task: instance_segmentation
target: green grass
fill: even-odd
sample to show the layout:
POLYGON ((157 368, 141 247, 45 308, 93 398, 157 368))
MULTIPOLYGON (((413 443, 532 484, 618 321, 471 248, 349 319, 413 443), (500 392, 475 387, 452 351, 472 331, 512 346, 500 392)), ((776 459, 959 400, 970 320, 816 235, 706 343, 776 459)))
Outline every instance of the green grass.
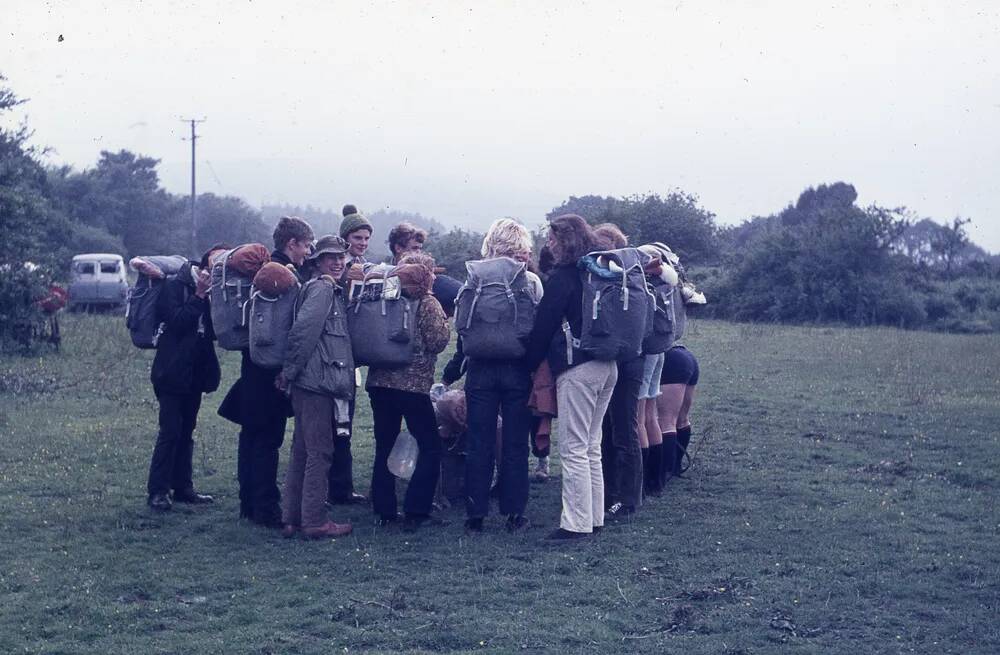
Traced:
MULTIPOLYGON (((533 486, 529 513, 535 527, 518 537, 507 536, 494 516, 482 538, 466 538, 458 509, 444 512, 451 525, 411 534, 372 527, 365 508, 338 509, 333 516, 355 522, 354 535, 334 542, 289 541, 238 520, 235 475, 236 430, 214 414, 223 393, 210 395, 201 412, 195 461, 196 485, 217 497, 217 505, 154 515, 145 509, 145 477, 156 428, 156 404, 147 380, 151 354, 132 349, 117 316, 76 316, 65 319, 63 353, 34 359, 0 358, 0 653, 316 653, 373 652, 994 653, 1000 650, 1000 520, 996 491, 1000 477, 1000 336, 757 326, 705 321, 693 323, 687 342, 700 357, 703 372, 694 417, 697 458, 688 480, 671 482, 667 495, 645 506, 635 521, 571 548, 543 547, 538 541, 559 519, 559 481, 533 486)), ((365 490, 371 462, 371 417, 362 394, 355 443, 357 485, 365 490)), ((230 352, 224 355, 224 388, 235 378, 239 361, 230 352)))

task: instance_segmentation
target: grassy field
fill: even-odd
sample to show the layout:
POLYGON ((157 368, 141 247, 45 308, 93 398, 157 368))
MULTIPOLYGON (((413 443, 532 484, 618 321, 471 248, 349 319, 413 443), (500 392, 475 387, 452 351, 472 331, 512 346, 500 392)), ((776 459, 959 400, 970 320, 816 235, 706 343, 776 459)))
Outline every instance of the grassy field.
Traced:
MULTIPOLYGON (((1000 472, 1000 335, 960 336, 878 329, 798 328, 695 322, 686 341, 702 362, 702 381, 694 415, 696 460, 687 480, 672 481, 665 497, 646 505, 635 520, 574 547, 548 548, 538 541, 559 519, 559 480, 532 487, 529 532, 511 538, 494 517, 483 537, 464 537, 458 509, 443 512, 450 525, 409 534, 373 526, 364 507, 334 513, 356 524, 351 538, 324 542, 288 541, 237 519, 235 470, 236 430, 214 414, 222 393, 211 395, 202 409, 195 456, 195 484, 218 498, 215 505, 154 516, 145 509, 145 476, 156 429, 154 399, 148 383, 149 353, 132 349, 117 316, 66 317, 62 355, 0 359, 0 653, 13 653, 647 652, 652 653, 995 653, 1000 651, 1000 472)), ((371 420, 363 395, 355 443, 357 483, 365 490, 371 462, 371 420)), ((239 362, 228 352, 224 358, 224 388, 236 375, 239 362)))

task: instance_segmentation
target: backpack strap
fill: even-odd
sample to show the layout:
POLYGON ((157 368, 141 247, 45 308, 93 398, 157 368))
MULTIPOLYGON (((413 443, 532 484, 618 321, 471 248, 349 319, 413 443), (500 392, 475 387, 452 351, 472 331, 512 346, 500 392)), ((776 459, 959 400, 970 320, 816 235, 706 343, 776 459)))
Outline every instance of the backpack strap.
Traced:
POLYGON ((470 329, 475 309, 483 289, 483 280, 480 278, 475 289, 473 299, 469 311, 467 320, 466 329, 470 329))
POLYGON ((566 348, 567 364, 572 366, 573 362, 573 354, 574 348, 580 348, 580 340, 574 337, 572 333, 571 327, 568 321, 564 320, 562 324, 562 328, 566 343, 566 348))

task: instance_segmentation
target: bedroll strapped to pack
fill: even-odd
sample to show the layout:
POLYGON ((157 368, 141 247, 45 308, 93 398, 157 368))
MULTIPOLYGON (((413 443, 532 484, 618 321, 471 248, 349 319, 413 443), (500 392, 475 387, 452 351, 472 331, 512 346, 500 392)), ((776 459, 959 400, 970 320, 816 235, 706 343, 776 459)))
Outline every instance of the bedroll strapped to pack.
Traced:
MULTIPOLYGON (((296 301, 299 294, 300 286, 294 274, 289 271, 294 282, 279 292, 275 288, 269 292, 258 287, 258 281, 255 279, 248 315, 249 333, 249 347, 251 360, 260 367, 275 369, 283 367, 287 349, 288 337, 296 312, 296 301)), ((281 266, 272 262, 264 266, 281 266)))
POLYGON ((260 244, 246 244, 220 254, 211 263, 211 278, 210 301, 212 322, 219 346, 227 350, 242 350, 248 348, 250 343, 248 317, 252 292, 252 279, 266 259, 266 248, 260 244), (244 265, 240 250, 248 247, 254 255, 253 260, 256 267, 244 265), (264 258, 259 255, 261 249, 265 252, 264 258), (232 264, 241 261, 239 268, 232 264))
POLYGON ((650 258, 633 247, 614 250, 592 252, 579 260, 578 265, 582 279, 583 294, 582 321, 579 347, 594 359, 608 361, 614 360, 625 361, 642 354, 643 341, 653 328, 654 300, 648 289, 643 268, 650 258))
POLYGON ((391 267, 373 267, 365 276, 361 293, 351 299, 347 312, 348 326, 350 334, 355 366, 367 366, 379 368, 401 367, 410 363, 414 355, 416 336, 416 316, 420 301, 407 299, 402 295, 398 277, 393 277, 391 267))
POLYGON ((655 302, 652 317, 652 329, 643 341, 642 350, 643 354, 659 354, 667 351, 674 342, 674 318, 675 314, 673 304, 674 288, 659 277, 654 277, 648 280, 649 290, 655 302))
POLYGON ((133 259, 132 266, 138 273, 137 283, 128 292, 125 320, 133 345, 143 349, 155 348, 160 331, 161 323, 156 314, 156 306, 159 295, 167 280, 175 277, 187 261, 185 257, 178 255, 172 256, 148 256, 133 259))
POLYGON ((522 340, 532 331, 535 315, 535 304, 529 293, 525 263, 506 257, 466 262, 468 277, 457 296, 455 321, 465 355, 475 359, 517 359, 524 356, 525 348, 522 340))

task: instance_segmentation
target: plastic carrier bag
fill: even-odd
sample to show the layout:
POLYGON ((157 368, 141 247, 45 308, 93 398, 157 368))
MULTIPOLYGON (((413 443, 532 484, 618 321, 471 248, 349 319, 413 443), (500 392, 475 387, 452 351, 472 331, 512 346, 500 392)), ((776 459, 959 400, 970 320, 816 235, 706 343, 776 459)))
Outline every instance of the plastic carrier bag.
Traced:
POLYGON ((409 480, 414 472, 419 452, 419 448, 416 440, 409 431, 405 430, 400 432, 388 457, 387 464, 389 471, 401 479, 409 480))

